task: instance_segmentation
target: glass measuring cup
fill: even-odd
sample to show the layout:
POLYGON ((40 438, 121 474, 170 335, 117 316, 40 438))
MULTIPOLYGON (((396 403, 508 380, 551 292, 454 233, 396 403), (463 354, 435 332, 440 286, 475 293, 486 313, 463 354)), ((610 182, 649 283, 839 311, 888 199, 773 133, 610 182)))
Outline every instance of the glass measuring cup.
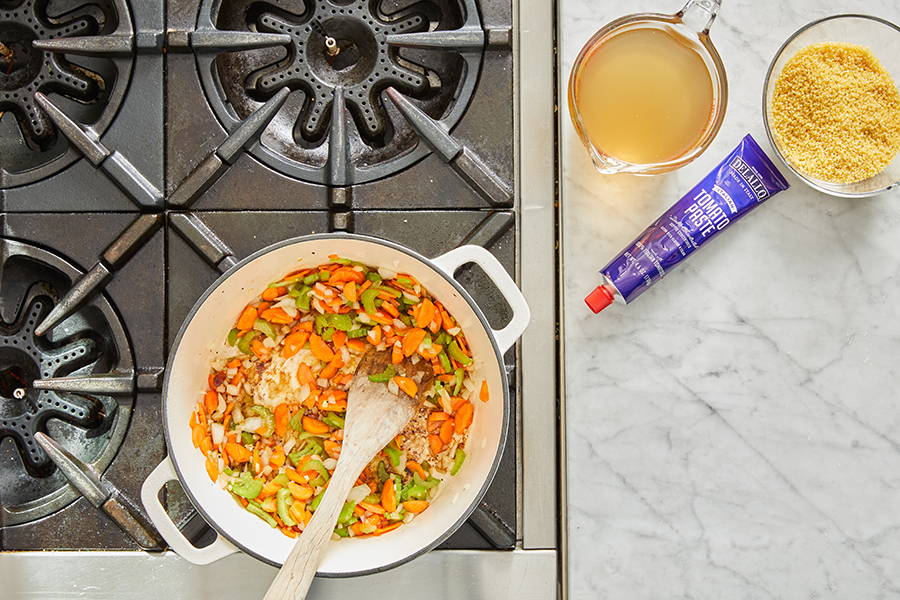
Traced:
POLYGON ((590 154, 595 167, 602 173, 628 173, 649 175, 669 172, 689 163, 702 153, 715 137, 723 121, 727 99, 727 81, 724 66, 708 35, 722 0, 689 0, 677 14, 642 13, 630 15, 614 20, 594 34, 581 50, 573 66, 568 85, 568 98, 571 117, 576 130, 590 154), (599 141, 589 137, 585 123, 583 101, 580 97, 578 85, 587 62, 598 49, 614 37, 623 33, 641 29, 652 29, 661 30, 675 37, 699 56, 708 74, 712 89, 711 111, 702 132, 687 150, 667 160, 647 163, 630 162, 605 151, 599 141))

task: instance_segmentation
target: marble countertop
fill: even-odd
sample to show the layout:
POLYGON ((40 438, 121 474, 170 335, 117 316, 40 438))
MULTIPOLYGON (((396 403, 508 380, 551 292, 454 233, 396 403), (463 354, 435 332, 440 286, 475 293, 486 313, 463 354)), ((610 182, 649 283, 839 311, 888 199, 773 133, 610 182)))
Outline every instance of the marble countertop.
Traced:
MULTIPOLYGON (((790 176, 791 187, 729 230, 630 306, 615 305, 594 317, 581 299, 599 281, 595 272, 724 156, 749 131, 770 154, 760 115, 761 84, 770 58, 788 35, 811 20, 839 12, 869 13, 900 23, 900 4, 894 0, 726 0, 711 34, 728 70, 730 98, 724 125, 710 149, 691 165, 673 174, 652 178, 597 175, 576 136, 563 106, 562 126, 569 564, 571 597, 578 599, 893 598, 900 596, 900 192, 865 200, 838 199, 818 194, 790 176)), ((560 0, 561 76, 565 78, 581 44, 598 28, 616 16, 638 11, 677 12, 678 0, 635 0, 628 3, 560 0)))

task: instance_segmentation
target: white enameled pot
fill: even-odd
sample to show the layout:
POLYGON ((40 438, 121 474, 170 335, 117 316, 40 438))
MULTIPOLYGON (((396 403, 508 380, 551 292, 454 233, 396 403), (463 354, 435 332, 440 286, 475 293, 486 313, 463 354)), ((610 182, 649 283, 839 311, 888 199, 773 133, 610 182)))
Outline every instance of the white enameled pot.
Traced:
POLYGON ((463 246, 430 260, 400 245, 376 238, 347 234, 323 234, 290 239, 261 250, 233 267, 211 286, 196 303, 179 331, 167 365, 163 391, 163 417, 169 454, 144 482, 141 497, 150 518, 173 550, 192 563, 207 564, 239 550, 279 567, 292 549, 293 540, 240 507, 227 492, 216 486, 206 474, 203 455, 192 445, 188 418, 206 388, 209 365, 240 311, 262 289, 292 270, 329 262, 328 255, 337 255, 378 267, 413 275, 436 299, 440 300, 462 327, 475 359, 474 381, 487 380, 491 396, 489 403, 478 402, 468 442, 466 462, 456 477, 447 478, 432 506, 410 523, 380 537, 331 541, 318 573, 327 576, 351 576, 375 572, 396 566, 440 544, 466 520, 482 497, 495 474, 508 431, 509 397, 502 356, 525 331, 530 315, 525 299, 501 264, 486 250, 477 246, 463 246), (196 508, 219 535, 211 545, 198 549, 180 533, 161 505, 157 495, 166 482, 178 478, 196 508), (470 262, 480 266, 512 308, 512 319, 502 330, 493 330, 470 295, 452 278, 456 269, 470 262))

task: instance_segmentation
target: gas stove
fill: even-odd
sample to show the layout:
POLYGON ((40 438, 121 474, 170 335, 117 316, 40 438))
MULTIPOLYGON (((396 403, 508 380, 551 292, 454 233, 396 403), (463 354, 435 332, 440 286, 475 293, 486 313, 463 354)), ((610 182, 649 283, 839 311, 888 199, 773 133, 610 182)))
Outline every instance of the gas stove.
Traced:
MULTIPOLYGON (((553 10, 538 0, 156 0, 0 0, 0 485, 0 574, 13 585, 3 597, 57 597, 76 588, 119 598, 157 597, 163 589, 131 585, 164 567, 171 597, 195 598, 229 580, 252 596, 271 580, 272 568, 240 555, 198 569, 181 560, 154 536, 137 537, 133 527, 148 524, 138 500, 140 484, 166 453, 160 416, 160 388, 170 343, 191 306, 214 280, 243 257, 284 238, 328 231, 363 233, 397 241, 432 257, 462 244, 479 244, 493 253, 519 282, 536 316, 521 345, 505 356, 515 414, 500 468, 484 500, 467 523, 436 551, 408 566, 446 583, 446 596, 506 597, 511 575, 528 585, 527 597, 553 598, 560 582, 559 431, 545 426, 557 422, 556 264, 553 10), (116 511, 100 510, 79 481, 79 472, 98 473, 103 494, 115 500, 116 511)), ((474 266, 456 274, 497 328, 511 315, 482 271, 474 266)), ((199 545, 213 536, 176 483, 170 482, 161 499, 187 535, 199 545)), ((357 588, 389 585, 394 594, 422 579, 389 573, 352 581, 317 581, 313 597, 337 597, 357 588)))

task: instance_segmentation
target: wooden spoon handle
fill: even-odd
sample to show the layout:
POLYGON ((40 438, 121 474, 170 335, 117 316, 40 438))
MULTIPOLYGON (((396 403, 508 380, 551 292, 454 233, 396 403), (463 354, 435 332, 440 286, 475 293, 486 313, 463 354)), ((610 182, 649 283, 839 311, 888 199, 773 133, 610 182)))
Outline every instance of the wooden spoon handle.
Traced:
POLYGON ((303 600, 316 574, 320 561, 320 556, 330 539, 340 512, 352 487, 364 465, 359 466, 353 461, 337 465, 323 497, 312 518, 298 538, 292 550, 265 595, 264 600, 303 600))

